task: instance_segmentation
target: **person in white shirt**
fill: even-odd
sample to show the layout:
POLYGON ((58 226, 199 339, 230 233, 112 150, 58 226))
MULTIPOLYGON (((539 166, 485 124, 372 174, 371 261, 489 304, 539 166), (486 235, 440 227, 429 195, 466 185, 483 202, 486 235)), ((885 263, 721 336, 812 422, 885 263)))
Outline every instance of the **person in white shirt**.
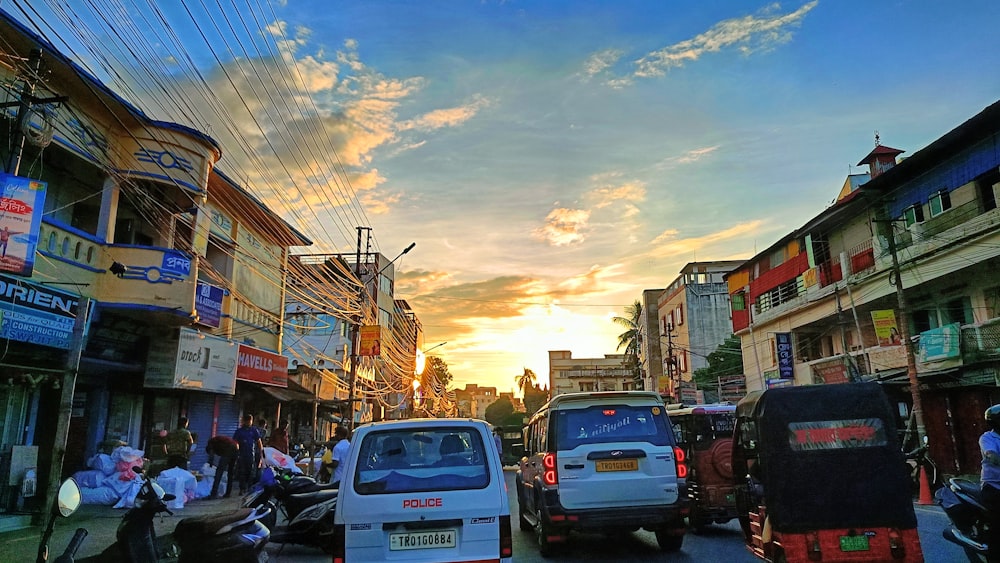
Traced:
POLYGON ((328 450, 323 459, 323 468, 332 472, 331 483, 339 483, 343 476, 344 472, 344 463, 346 459, 350 444, 348 438, 349 432, 345 426, 338 426, 334 431, 333 440, 335 443, 332 449, 328 450))

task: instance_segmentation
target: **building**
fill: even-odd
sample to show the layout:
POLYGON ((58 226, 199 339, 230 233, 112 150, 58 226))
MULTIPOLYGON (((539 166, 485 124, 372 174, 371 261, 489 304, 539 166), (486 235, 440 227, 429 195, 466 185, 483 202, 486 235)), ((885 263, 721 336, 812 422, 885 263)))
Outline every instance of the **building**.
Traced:
MULTIPOLYGON (((5 144, 4 211, 0 220, 0 305, 5 353, 0 363, 6 385, 0 387, 0 512, 22 503, 27 510, 42 508, 43 494, 17 499, 26 468, 38 467, 37 492, 80 469, 98 449, 124 443, 144 451, 156 463, 162 451, 161 432, 175 427, 179 416, 187 416, 200 445, 215 433, 232 433, 251 399, 264 387, 286 387, 287 369, 281 355, 284 284, 289 247, 312 244, 217 167, 222 150, 210 136, 186 126, 153 120, 82 70, 53 47, 0 10, 4 83, 8 99, 23 102, 5 107, 0 117, 10 136, 5 144)), ((203 447, 197 449, 191 462, 198 468, 206 459, 203 447)))
POLYGON ((656 389, 663 395, 679 402, 691 403, 698 402, 697 390, 692 380, 693 371, 708 367, 707 357, 733 333, 730 309, 728 285, 723 277, 731 270, 745 261, 707 261, 687 263, 677 277, 659 296, 656 303, 658 318, 659 344, 662 351, 662 376, 658 381, 656 389))
POLYGON ((631 370, 627 367, 624 354, 607 354, 602 358, 572 358, 572 351, 549 351, 549 386, 551 397, 564 393, 586 391, 610 391, 633 390, 636 386, 631 370))
MULTIPOLYGON (((733 311, 733 328, 741 338, 749 390, 783 385, 832 384, 863 380, 881 381, 898 408, 900 427, 913 430, 910 356, 932 457, 945 474, 977 473, 981 457, 976 440, 986 427, 981 415, 989 405, 1000 402, 1000 286, 993 275, 1000 264, 1000 212, 997 208, 1000 172, 1000 103, 995 103, 910 157, 896 162, 903 151, 879 144, 858 164, 867 164, 871 173, 848 177, 834 204, 730 273, 727 278, 733 311)), ((912 444, 912 431, 902 437, 912 444)))
POLYGON ((643 382, 643 389, 650 390, 659 389, 660 382, 664 372, 661 339, 660 323, 657 302, 664 289, 648 289, 643 291, 642 298, 642 308, 640 313, 638 331, 639 342, 638 351, 638 359, 643 382))

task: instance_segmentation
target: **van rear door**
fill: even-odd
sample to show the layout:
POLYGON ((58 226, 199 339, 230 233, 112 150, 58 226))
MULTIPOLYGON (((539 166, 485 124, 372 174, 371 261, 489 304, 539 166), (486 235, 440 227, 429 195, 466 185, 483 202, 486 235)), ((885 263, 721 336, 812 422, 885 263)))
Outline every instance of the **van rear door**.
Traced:
POLYGON ((509 512, 498 459, 491 442, 486 442, 480 429, 476 427, 435 426, 422 429, 396 429, 368 433, 363 436, 353 480, 341 494, 338 510, 344 522, 345 547, 351 561, 436 561, 499 560, 501 516, 509 512))
POLYGON ((563 507, 570 510, 670 504, 677 502, 679 493, 672 433, 665 411, 661 405, 591 404, 582 408, 562 408, 555 412, 554 425, 559 497, 563 507))

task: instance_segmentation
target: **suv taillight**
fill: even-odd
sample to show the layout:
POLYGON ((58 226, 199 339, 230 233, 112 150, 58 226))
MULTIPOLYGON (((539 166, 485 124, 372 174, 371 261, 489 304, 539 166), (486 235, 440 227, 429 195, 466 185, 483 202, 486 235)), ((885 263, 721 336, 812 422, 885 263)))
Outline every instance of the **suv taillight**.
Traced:
POLYGON ((346 559, 346 548, 345 525, 334 525, 332 556, 333 563, 345 563, 346 559))
POLYGON ((686 455, 684 450, 680 447, 674 446, 673 450, 674 450, 676 465, 676 473, 678 478, 686 478, 688 473, 688 468, 686 462, 686 455))
POLYGON ((556 468, 556 453, 550 452, 545 454, 542 461, 543 467, 543 481, 546 485, 553 486, 558 484, 558 476, 556 468))
POLYGON ((501 559, 512 557, 513 550, 512 545, 512 537, 510 515, 505 515, 500 517, 500 523, 499 536, 500 540, 499 551, 501 559))

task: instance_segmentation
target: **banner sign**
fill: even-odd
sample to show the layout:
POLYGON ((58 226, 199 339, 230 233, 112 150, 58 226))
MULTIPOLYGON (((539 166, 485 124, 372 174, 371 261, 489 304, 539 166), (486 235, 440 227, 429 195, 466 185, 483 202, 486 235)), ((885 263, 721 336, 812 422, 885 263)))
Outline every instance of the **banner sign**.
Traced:
POLYGON ((220 326, 223 302, 225 291, 223 288, 199 281, 197 285, 195 296, 195 310, 197 314, 196 322, 202 325, 217 328, 220 326))
POLYGON ((379 356, 381 345, 381 327, 378 325, 360 326, 360 340, 359 349, 357 355, 362 356, 379 356))
POLYGON ((267 385, 282 387, 288 387, 288 358, 265 350, 246 345, 239 344, 236 380, 247 381, 267 385))
POLYGON ((72 294, 35 284, 16 277, 0 274, 0 338, 21 342, 53 347, 67 350, 71 348, 73 328, 78 311, 78 297, 72 294))
POLYGON ((31 276, 33 270, 34 258, 38 240, 47 184, 36 180, 1 173, 2 191, 0 198, 0 270, 27 277, 31 276))
POLYGON ((961 332, 959 323, 954 323, 920 333, 918 356, 918 362, 925 363, 960 358, 960 348, 961 332))
POLYGON ((873 321, 875 332, 878 340, 879 346, 892 346, 899 345, 901 341, 900 335, 896 321, 894 310, 875 310, 870 313, 873 321))
POLYGON ((236 370, 238 351, 238 346, 229 340, 184 327, 175 333, 177 340, 170 338, 155 338, 151 340, 144 385, 149 388, 189 389, 233 395, 235 390, 236 370))
POLYGON ((775 339, 777 351, 777 359, 780 379, 794 379, 794 358, 792 344, 792 337, 791 333, 775 333, 775 339))
POLYGON ((856 419, 802 422, 793 422, 788 424, 788 435, 789 445, 792 451, 809 451, 883 446, 887 443, 887 434, 881 419, 877 418, 856 419))

